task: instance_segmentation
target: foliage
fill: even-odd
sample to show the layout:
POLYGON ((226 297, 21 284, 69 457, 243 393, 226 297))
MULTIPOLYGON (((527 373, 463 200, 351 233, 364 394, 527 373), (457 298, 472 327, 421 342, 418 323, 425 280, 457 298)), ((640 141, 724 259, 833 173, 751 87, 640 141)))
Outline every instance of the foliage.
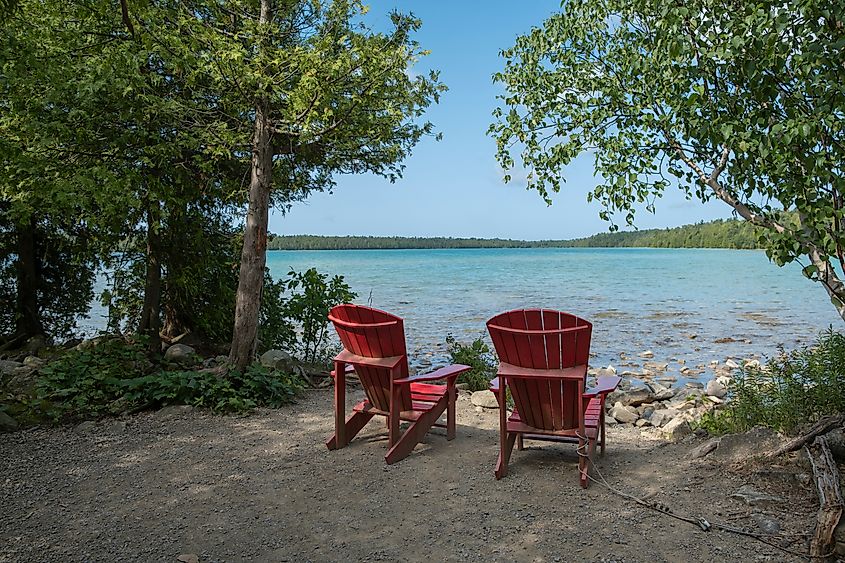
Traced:
POLYGON ((44 213, 39 214, 38 220, 26 221, 27 225, 19 225, 8 209, 8 205, 0 205, 0 302, 7 305, 0 308, 0 334, 23 334, 26 330, 20 329, 19 316, 31 314, 43 333, 50 337, 66 338, 71 335, 78 319, 87 313, 93 295, 94 271, 97 264, 96 254, 89 240, 89 234, 84 227, 44 213), (33 242, 32 252, 30 256, 36 276, 33 287, 20 288, 19 262, 17 241, 23 228, 28 230, 33 242), (18 299, 21 289, 33 292, 37 311, 22 310, 18 299))
MULTIPOLYGON (((163 219, 167 227, 161 252, 162 266, 161 310, 164 321, 162 332, 171 337, 190 331, 209 344, 227 342, 232 333, 237 273, 239 235, 221 218, 212 216, 208 211, 191 210, 187 221, 182 213, 177 217, 163 219)), ((111 287, 101 298, 109 310, 109 326, 112 330, 130 332, 137 328, 142 312, 145 281, 145 244, 143 239, 134 239, 127 242, 122 251, 109 257, 107 264, 110 271, 111 287)))
POLYGON ((564 180, 560 170, 583 154, 593 155, 598 184, 587 197, 603 204, 602 218, 609 220, 620 211, 630 225, 639 206, 653 212, 656 199, 672 186, 678 186, 688 198, 719 199, 760 229, 761 241, 771 259, 779 265, 806 258, 805 275, 822 282, 840 314, 845 318, 845 288, 839 279, 845 266, 844 198, 845 194, 845 120, 841 119, 845 104, 845 70, 839 58, 845 38, 845 2, 813 0, 794 4, 772 1, 721 4, 703 0, 671 4, 641 0, 574 0, 503 52, 505 70, 493 76, 506 90, 489 131, 497 142, 497 158, 510 180, 517 156, 526 170, 527 184, 549 202, 564 180))
MULTIPOLYGON (((57 360, 40 369, 33 408, 57 420, 112 413, 112 405, 123 396, 122 383, 126 378, 149 372, 153 367, 145 356, 145 343, 142 339, 126 340, 119 338, 100 339, 86 350, 71 350, 57 360)), ((122 410, 125 405, 115 405, 122 410)))
POLYGON ((823 416, 845 412, 845 336, 830 329, 821 334, 815 346, 802 348, 788 353, 782 352, 761 368, 746 367, 740 370, 731 381, 729 388, 728 402, 725 408, 709 413, 701 420, 700 425, 714 434, 745 431, 759 425, 770 427, 776 430, 790 432, 800 425, 814 422, 823 416))
POLYGON ((231 372, 225 378, 207 371, 166 371, 122 381, 125 396, 130 403, 146 405, 151 407, 169 404, 184 404, 207 408, 215 412, 241 412, 260 406, 278 407, 292 402, 297 394, 304 386, 299 376, 269 371, 259 364, 252 364, 243 372, 231 372))
POLYGON ((268 269, 265 274, 259 317, 258 337, 259 343, 259 352, 271 349, 280 349, 290 353, 297 348, 297 336, 296 325, 289 316, 287 300, 284 295, 288 285, 288 279, 273 280, 268 269))
POLYGON ((298 324, 296 355, 305 362, 323 361, 330 356, 326 348, 328 344, 328 314, 330 309, 336 305, 350 302, 357 296, 350 289, 341 276, 334 276, 329 280, 327 275, 319 273, 314 267, 303 273, 289 272, 285 286, 292 294, 284 304, 284 317, 298 324))
POLYGON ((58 421, 118 413, 133 409, 151 408, 172 404, 188 404, 222 412, 244 411, 259 406, 277 407, 292 401, 304 384, 296 375, 271 372, 256 363, 242 373, 234 371, 225 378, 210 371, 161 371, 145 357, 146 344, 143 338, 133 339, 110 338, 100 340, 90 348, 82 351, 72 350, 41 369, 35 396, 30 405, 31 410, 58 421))
POLYGON ((472 370, 461 374, 458 378, 458 383, 466 383, 470 391, 488 390, 490 380, 494 377, 497 366, 497 361, 494 354, 488 345, 480 338, 475 339, 472 343, 468 345, 457 342, 452 335, 448 335, 446 339, 448 349, 452 363, 471 366, 472 370))
POLYGON ((452 248, 513 248, 622 247, 693 248, 721 248, 750 249, 757 248, 757 234, 753 226, 747 223, 734 220, 717 220, 709 222, 664 229, 654 229, 626 232, 603 233, 580 239, 527 241, 523 240, 500 239, 424 237, 325 236, 305 235, 272 236, 268 243, 268 250, 333 250, 356 249, 429 249, 452 248))

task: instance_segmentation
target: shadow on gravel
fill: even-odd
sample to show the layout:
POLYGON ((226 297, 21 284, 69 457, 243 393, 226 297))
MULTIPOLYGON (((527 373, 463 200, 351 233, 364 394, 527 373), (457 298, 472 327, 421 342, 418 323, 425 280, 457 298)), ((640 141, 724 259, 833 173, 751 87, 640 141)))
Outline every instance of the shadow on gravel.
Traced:
MULTIPOLYGON (((387 467, 385 426, 373 420, 347 448, 330 453, 323 443, 332 430, 331 393, 313 390, 290 408, 260 411, 248 417, 221 417, 197 411, 172 414, 146 413, 121 422, 103 420, 81 435, 71 429, 35 429, 2 437, 0 484, 0 561, 175 561, 180 554, 196 554, 200 561, 450 561, 676 561, 785 560, 785 554, 746 538, 701 530, 625 500, 596 483, 585 491, 578 484, 575 447, 527 441, 527 450, 514 452, 508 477, 497 482, 492 475, 498 449, 498 417, 495 411, 478 413, 463 396, 459 402, 458 438, 450 443, 437 428, 403 462, 387 467)), ((599 471, 615 486, 637 496, 650 496, 676 511, 725 520, 748 509, 727 496, 747 481, 744 475, 726 472, 720 463, 685 458, 692 445, 659 446, 633 431, 611 430, 606 458, 599 458, 599 471)), ((802 507, 799 497, 789 510, 812 512, 812 502, 802 507)), ((807 526, 796 518, 793 527, 807 526)))

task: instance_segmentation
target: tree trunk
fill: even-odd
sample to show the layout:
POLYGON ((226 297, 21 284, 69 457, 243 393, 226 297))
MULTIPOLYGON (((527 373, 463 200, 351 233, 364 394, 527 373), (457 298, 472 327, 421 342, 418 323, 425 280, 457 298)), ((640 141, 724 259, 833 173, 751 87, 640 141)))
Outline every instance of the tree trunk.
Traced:
POLYGON ((185 294, 183 275, 185 264, 180 258, 183 252, 194 253, 194 238, 190 232, 186 200, 179 202, 166 204, 165 211, 167 222, 166 236, 162 251, 162 258, 166 274, 162 281, 163 294, 162 299, 163 324, 160 333, 168 339, 178 336, 192 329, 185 306, 188 300, 185 294))
MULTIPOLYGON (((233 337, 229 360, 235 369, 242 371, 249 365, 255 353, 258 320, 266 257, 270 189, 272 185, 272 171, 273 159, 269 102, 265 95, 256 100, 256 111, 252 152, 250 186, 237 293, 233 337)), ((268 24, 271 19, 270 0, 261 0, 260 24, 268 24)))
POLYGON ((17 315, 16 328, 16 336, 28 337, 43 334, 43 327, 40 319, 37 293, 39 282, 39 271, 36 247, 36 224, 34 216, 25 222, 17 224, 17 279, 16 290, 17 296, 16 311, 17 315))
POLYGON ((160 223, 160 202, 156 199, 147 203, 147 238, 146 271, 144 301, 139 331, 149 338, 148 350, 152 354, 161 354, 160 329, 160 302, 161 290, 160 235, 158 231, 160 223))

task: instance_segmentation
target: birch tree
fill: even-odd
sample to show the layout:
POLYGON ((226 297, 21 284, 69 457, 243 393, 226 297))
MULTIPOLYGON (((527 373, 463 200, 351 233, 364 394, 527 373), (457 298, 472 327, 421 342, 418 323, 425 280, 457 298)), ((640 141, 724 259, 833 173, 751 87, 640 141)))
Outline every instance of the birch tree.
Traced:
POLYGON ((806 276, 821 283, 839 313, 845 320, 845 238, 843 200, 845 196, 845 63, 845 4, 842 0, 801 2, 697 0, 669 3, 650 0, 574 0, 563 3, 561 11, 502 51, 506 67, 493 78, 506 89, 489 131, 497 142, 497 160, 508 171, 519 161, 529 171, 528 185, 549 202, 565 181, 562 172, 580 154, 592 154, 599 181, 587 198, 603 204, 602 218, 612 222, 618 212, 632 225, 638 205, 653 212, 657 199, 668 189, 682 189, 688 199, 721 200, 737 215, 761 228, 763 245, 770 259, 779 265, 799 260, 806 276))

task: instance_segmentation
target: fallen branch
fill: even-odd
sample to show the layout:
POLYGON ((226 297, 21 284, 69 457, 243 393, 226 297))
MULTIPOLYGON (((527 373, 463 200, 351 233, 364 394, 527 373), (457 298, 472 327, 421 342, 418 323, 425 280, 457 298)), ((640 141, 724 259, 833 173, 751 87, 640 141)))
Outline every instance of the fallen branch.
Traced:
POLYGON ((834 427, 840 425, 845 419, 842 415, 837 415, 824 418, 820 420, 809 429, 808 432, 788 442, 776 450, 768 453, 767 457, 771 458, 779 456, 785 453, 795 451, 813 441, 816 437, 826 433, 834 427))
POLYGON ((839 473, 827 443, 824 437, 818 436, 812 445, 805 448, 812 466, 814 477, 818 490, 820 506, 817 516, 817 522, 815 532, 810 545, 810 555, 815 558, 832 559, 835 549, 834 531, 842 515, 844 506, 840 488, 839 473))

